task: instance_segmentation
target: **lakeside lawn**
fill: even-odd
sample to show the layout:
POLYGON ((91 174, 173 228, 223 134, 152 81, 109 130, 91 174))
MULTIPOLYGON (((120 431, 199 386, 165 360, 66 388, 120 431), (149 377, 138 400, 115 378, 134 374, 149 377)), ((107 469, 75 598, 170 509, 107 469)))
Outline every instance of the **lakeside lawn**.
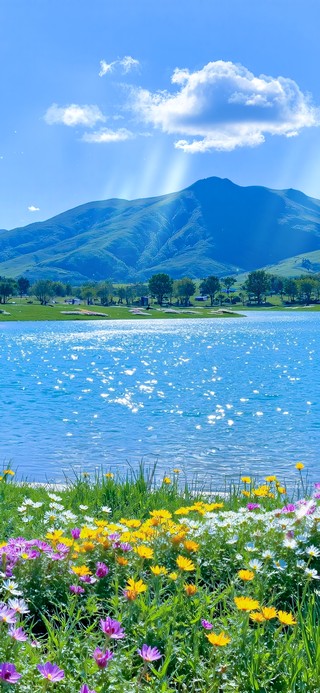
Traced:
POLYGON ((147 321, 153 319, 175 319, 188 318, 192 319, 211 318, 225 319, 231 317, 243 317, 242 313, 254 310, 269 311, 277 310, 294 312, 299 311, 306 311, 311 312, 320 310, 320 305, 302 306, 295 305, 291 306, 282 306, 277 296, 272 298, 267 305, 257 306, 253 305, 249 306, 238 304, 234 306, 227 304, 222 306, 194 305, 187 308, 167 307, 162 309, 158 306, 152 306, 150 310, 137 306, 109 306, 105 307, 100 305, 90 306, 83 304, 75 307, 62 302, 43 306, 38 303, 30 304, 24 299, 0 305, 0 322, 19 321, 85 320, 131 320, 142 319, 147 321), (82 314, 71 314, 76 311, 83 311, 82 314), (90 313, 97 313, 100 315, 90 315, 90 313))
POLYGON ((110 472, 94 479, 85 473, 62 489, 15 484, 12 470, 3 470, 0 481, 1 591, 0 690, 38 693, 53 690, 69 693, 137 693, 141 691, 194 693, 249 692, 320 693, 320 633, 319 576, 320 483, 307 493, 302 462, 296 465, 298 483, 291 498, 273 474, 259 481, 244 477, 220 494, 202 495, 195 486, 187 487, 178 468, 157 483, 143 469, 121 481, 110 472))

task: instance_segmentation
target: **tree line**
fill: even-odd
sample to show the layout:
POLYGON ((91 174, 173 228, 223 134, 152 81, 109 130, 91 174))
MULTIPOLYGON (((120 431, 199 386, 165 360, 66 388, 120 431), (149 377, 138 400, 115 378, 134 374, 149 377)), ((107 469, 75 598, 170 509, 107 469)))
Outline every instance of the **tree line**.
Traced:
POLYGON ((229 276, 222 278, 212 275, 201 280, 199 286, 193 279, 186 277, 175 280, 165 273, 157 273, 151 276, 148 282, 113 286, 112 281, 88 282, 78 286, 73 286, 68 282, 54 281, 47 279, 42 279, 32 283, 24 276, 17 278, 0 277, 0 303, 4 304, 15 296, 35 298, 44 306, 56 298, 73 300, 77 298, 89 305, 98 302, 102 305, 123 304, 130 305, 136 301, 148 304, 150 297, 162 306, 164 302, 171 303, 175 300, 178 305, 188 306, 192 297, 198 292, 197 300, 203 299, 209 300, 211 307, 215 303, 254 303, 260 306, 269 296, 278 295, 289 303, 300 303, 307 304, 320 301, 320 274, 311 275, 302 275, 298 278, 282 278, 262 270, 257 270, 249 273, 246 281, 239 285, 236 277, 229 276))

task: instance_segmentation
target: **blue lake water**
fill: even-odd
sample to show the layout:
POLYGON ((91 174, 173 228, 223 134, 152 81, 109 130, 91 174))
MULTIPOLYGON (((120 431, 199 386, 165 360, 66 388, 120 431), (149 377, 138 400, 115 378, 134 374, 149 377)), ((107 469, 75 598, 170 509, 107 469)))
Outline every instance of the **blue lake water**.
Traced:
POLYGON ((296 474, 294 466, 297 461, 304 460, 310 477, 319 480, 320 420, 319 313, 292 313, 250 313, 246 318, 218 320, 176 320, 97 322, 68 322, 0 323, 0 464, 10 462, 20 475, 31 480, 62 480, 71 469, 93 471, 98 468, 124 471, 128 462, 135 468, 142 459, 149 465, 157 459, 159 474, 180 466, 190 476, 195 473, 204 480, 243 473, 278 473, 288 480, 296 474))

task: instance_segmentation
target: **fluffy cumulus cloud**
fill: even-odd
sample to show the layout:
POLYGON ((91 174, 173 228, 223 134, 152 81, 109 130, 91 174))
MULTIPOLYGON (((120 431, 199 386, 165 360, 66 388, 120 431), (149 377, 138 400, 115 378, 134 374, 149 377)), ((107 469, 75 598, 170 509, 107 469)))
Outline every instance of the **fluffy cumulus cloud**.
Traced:
POLYGON ((133 133, 125 128, 121 128, 117 130, 113 130, 106 128, 102 128, 97 131, 83 134, 82 140, 89 143, 108 143, 124 141, 130 139, 134 136, 133 133))
POLYGON ((297 135, 302 128, 319 125, 320 120, 319 110, 312 105, 310 98, 303 93, 295 81, 284 77, 256 76, 242 65, 224 61, 209 62, 200 70, 191 73, 188 69, 175 69, 171 80, 176 87, 175 93, 163 92, 152 93, 141 88, 132 91, 132 104, 134 109, 144 121, 162 129, 166 133, 180 135, 181 139, 175 140, 175 147, 189 153, 206 152, 214 150, 231 151, 238 147, 259 145, 264 142, 266 134, 290 137, 297 135))
POLYGON ((108 64, 105 60, 100 60, 100 67, 99 76, 102 77, 108 73, 112 72, 115 68, 119 68, 125 74, 138 67, 140 64, 139 60, 136 59, 131 56, 125 56, 122 58, 114 61, 108 64))
POLYGON ((99 121, 105 121, 105 117, 96 105, 87 105, 69 104, 71 105, 61 107, 54 103, 47 111, 44 117, 45 121, 50 125, 55 124, 63 124, 71 127, 80 126, 92 127, 99 121))
POLYGON ((28 207, 28 211, 31 212, 36 212, 40 211, 40 208, 36 206, 32 205, 31 205, 29 206, 28 207))

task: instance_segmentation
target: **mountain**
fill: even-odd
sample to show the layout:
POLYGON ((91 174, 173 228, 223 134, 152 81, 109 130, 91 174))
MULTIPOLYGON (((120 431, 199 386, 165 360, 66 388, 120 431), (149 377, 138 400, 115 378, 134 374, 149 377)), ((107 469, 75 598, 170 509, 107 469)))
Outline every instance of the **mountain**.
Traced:
POLYGON ((32 279, 45 278, 67 280, 77 283, 89 280, 144 281, 157 272, 166 272, 176 279, 186 275, 198 279, 213 273, 219 276, 242 273, 271 265, 275 272, 280 262, 282 268, 281 272, 289 274, 293 266, 297 268, 305 259, 312 272, 312 263, 308 255, 315 253, 315 268, 319 266, 320 236, 320 201, 309 197, 296 190, 273 190, 259 186, 241 187, 226 179, 213 177, 199 181, 179 192, 157 197, 130 201, 119 199, 87 203, 42 222, 37 222, 21 228, 0 231, 0 275, 17 277, 23 274, 32 279))

